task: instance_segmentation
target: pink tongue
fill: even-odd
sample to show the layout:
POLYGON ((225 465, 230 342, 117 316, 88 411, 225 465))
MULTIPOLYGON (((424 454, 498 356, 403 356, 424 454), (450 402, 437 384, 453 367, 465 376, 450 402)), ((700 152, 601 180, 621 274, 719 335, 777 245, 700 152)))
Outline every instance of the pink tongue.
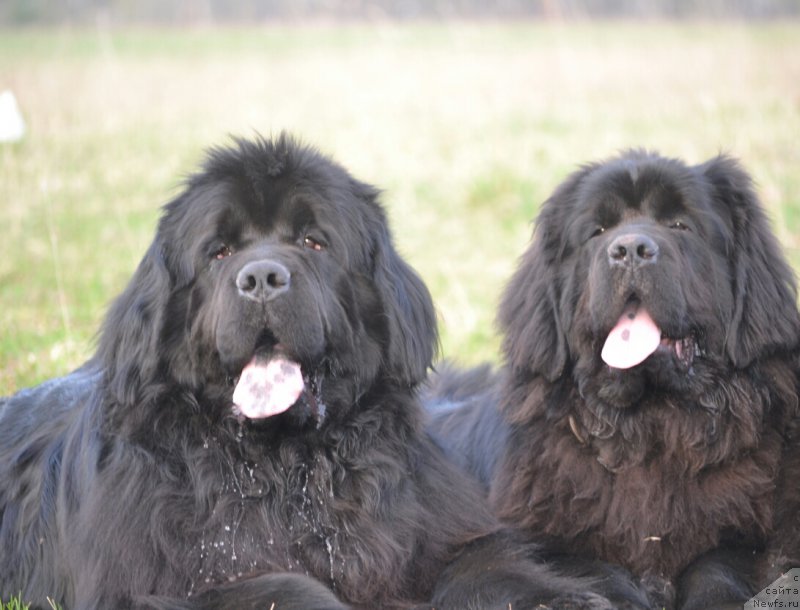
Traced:
POLYGON ((269 417, 284 412, 298 400, 304 388, 302 373, 299 364, 280 356, 265 361, 256 356, 243 369, 233 394, 234 407, 241 414, 252 419, 269 417))
POLYGON ((658 348, 662 333, 645 308, 633 303, 628 306, 620 317, 616 325, 609 334, 602 349, 601 356, 604 362, 613 368, 624 369, 630 368, 642 362, 658 348))

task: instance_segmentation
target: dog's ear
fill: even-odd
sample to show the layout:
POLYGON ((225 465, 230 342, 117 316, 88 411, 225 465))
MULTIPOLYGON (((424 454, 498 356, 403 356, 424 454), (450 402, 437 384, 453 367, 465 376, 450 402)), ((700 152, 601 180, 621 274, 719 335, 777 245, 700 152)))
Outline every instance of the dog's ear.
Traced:
POLYGON ((727 332, 726 349, 729 357, 735 367, 745 367, 757 358, 797 346, 800 335, 800 318, 798 314, 795 278, 770 227, 765 212, 754 191, 751 179, 735 160, 725 156, 718 156, 699 167, 712 186, 715 206, 732 219, 734 240, 731 254, 734 309, 727 332))
POLYGON ((574 313, 563 308, 574 308, 574 304, 562 302, 562 278, 559 272, 561 267, 560 258, 564 250, 565 226, 568 210, 575 206, 580 184, 592 167, 587 166, 568 177, 543 205, 536 220, 532 242, 520 259, 516 270, 507 285, 501 299, 497 320, 503 335, 502 348, 506 361, 514 370, 542 375, 549 381, 557 379, 564 371, 569 355, 565 324, 574 313))
POLYGON ((95 359, 104 369, 109 390, 120 405, 135 405, 140 399, 139 390, 143 383, 150 383, 158 368, 159 336, 170 290, 170 276, 165 261, 165 254, 160 243, 156 241, 150 246, 125 290, 119 295, 110 308, 101 329, 95 359))
POLYGON ((165 325, 180 317, 170 315, 170 300, 178 288, 186 285, 194 275, 190 249, 177 246, 176 239, 167 238, 188 233, 185 220, 177 211, 189 207, 184 203, 187 198, 213 195, 188 188, 165 206, 153 241, 126 287, 111 305, 100 331, 95 360, 104 368, 110 391, 121 405, 138 404, 140 388, 151 384, 161 370, 168 367, 159 359, 166 357, 162 344, 165 325))
POLYGON ((374 207, 380 217, 372 253, 374 281, 381 296, 388 336, 388 344, 384 348, 385 367, 389 374, 404 385, 413 386, 424 380, 437 352, 438 340, 435 311, 431 295, 420 277, 401 257, 394 247, 383 211, 373 201, 374 207))
POLYGON ((498 313, 498 324, 503 334, 502 349, 507 363, 516 371, 540 374, 550 381, 557 379, 563 372, 567 359, 567 342, 558 313, 559 309, 558 279, 552 267, 547 264, 541 233, 537 228, 531 245, 523 255, 503 294, 498 313))

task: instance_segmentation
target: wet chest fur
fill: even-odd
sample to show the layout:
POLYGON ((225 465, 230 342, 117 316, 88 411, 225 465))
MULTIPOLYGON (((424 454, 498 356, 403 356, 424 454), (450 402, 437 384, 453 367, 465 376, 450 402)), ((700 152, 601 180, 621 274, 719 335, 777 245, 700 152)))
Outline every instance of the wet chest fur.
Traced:
POLYGON ((402 588, 417 535, 414 526, 394 517, 414 502, 414 491, 400 456, 391 466, 397 471, 381 472, 367 466, 368 455, 342 457, 329 448, 294 447, 284 444, 263 455, 260 461, 222 451, 212 442, 197 457, 194 467, 198 471, 191 479, 205 486, 192 489, 196 523, 180 537, 186 556, 172 559, 189 578, 188 593, 195 593, 212 585, 236 580, 254 573, 287 571, 310 575, 329 586, 343 598, 358 603, 365 599, 390 599, 403 594, 402 588))
POLYGON ((210 512, 194 535, 195 541, 189 555, 196 568, 192 584, 195 589, 265 570, 294 571, 312 575, 331 584, 346 577, 345 566, 356 552, 357 543, 350 534, 347 516, 334 492, 329 465, 313 462, 303 462, 287 468, 274 464, 266 466, 253 462, 230 463, 230 472, 220 476, 218 489, 208 497, 210 512))

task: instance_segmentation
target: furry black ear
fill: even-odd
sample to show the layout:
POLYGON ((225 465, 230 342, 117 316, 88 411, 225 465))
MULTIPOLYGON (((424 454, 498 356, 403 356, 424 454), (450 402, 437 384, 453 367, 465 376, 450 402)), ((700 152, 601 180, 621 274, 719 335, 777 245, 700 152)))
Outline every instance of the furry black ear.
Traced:
POLYGON ((157 240, 149 248, 125 290, 113 303, 101 328, 95 360, 103 367, 109 390, 119 404, 126 405, 136 404, 140 400, 139 388, 152 380, 158 367, 159 335, 170 290, 170 276, 165 263, 165 254, 160 244, 157 240))
POLYGON ((175 241, 167 236, 187 235, 186 218, 179 211, 188 207, 184 202, 189 198, 213 197, 215 193, 190 187, 164 207, 155 237, 125 289, 111 305, 100 331, 95 360, 105 371, 109 391, 121 405, 132 405, 141 402, 140 388, 151 385, 161 370, 163 374, 162 360, 166 357, 162 344, 165 325, 171 318, 173 325, 175 316, 170 313, 170 300, 178 287, 186 286, 194 274, 190 253, 176 245, 175 241))
POLYGON ((721 155, 699 167, 712 186, 715 206, 732 219, 734 237, 733 250, 731 254, 734 309, 730 324, 727 330, 726 349, 731 362, 738 368, 747 366, 756 359, 783 350, 795 348, 800 337, 800 318, 797 307, 797 296, 795 278, 770 228, 765 212, 754 191, 751 179, 735 160, 721 155))
POLYGON ((523 255, 503 294, 498 313, 498 324, 503 333, 502 348, 507 363, 516 371, 540 374, 550 381, 557 379, 563 372, 567 359, 567 341, 558 315, 559 299, 556 276, 546 263, 538 230, 534 235, 533 243, 523 255))
POLYGON ((562 307, 572 305, 562 303, 562 286, 558 271, 565 246, 562 242, 565 217, 569 209, 575 206, 580 185, 592 166, 587 166, 568 177, 543 205, 537 218, 532 242, 520 259, 516 270, 506 287, 501 300, 497 320, 503 336, 502 349, 507 363, 516 371, 543 375, 549 382, 557 379, 564 371, 569 355, 565 324, 570 321, 561 318, 562 307))
POLYGON ((384 218, 378 235, 373 254, 374 280, 381 296, 389 338, 388 345, 384 351, 386 360, 385 367, 392 377, 405 385, 413 386, 424 380, 437 352, 438 338, 434 305, 429 291, 419 276, 400 256, 394 247, 384 218))

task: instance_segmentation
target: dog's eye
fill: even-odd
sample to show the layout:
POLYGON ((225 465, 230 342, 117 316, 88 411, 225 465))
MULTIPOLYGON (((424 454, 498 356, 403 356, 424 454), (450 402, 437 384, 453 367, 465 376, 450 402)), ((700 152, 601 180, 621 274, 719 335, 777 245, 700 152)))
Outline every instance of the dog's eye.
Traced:
POLYGON ((591 235, 592 238, 598 236, 602 234, 606 231, 606 228, 602 226, 598 226, 591 235))
POLYGON ((674 229, 683 230, 689 230, 689 226, 685 223, 679 220, 678 221, 674 221, 670 226, 670 228, 674 229))
POLYGON ((216 260, 221 260, 231 255, 232 251, 230 247, 226 245, 223 245, 217 249, 213 254, 213 258, 218 259, 216 260))
POLYGON ((323 250, 325 246, 322 242, 311 236, 308 235, 304 237, 303 243, 304 247, 315 250, 315 251, 319 251, 323 250))

